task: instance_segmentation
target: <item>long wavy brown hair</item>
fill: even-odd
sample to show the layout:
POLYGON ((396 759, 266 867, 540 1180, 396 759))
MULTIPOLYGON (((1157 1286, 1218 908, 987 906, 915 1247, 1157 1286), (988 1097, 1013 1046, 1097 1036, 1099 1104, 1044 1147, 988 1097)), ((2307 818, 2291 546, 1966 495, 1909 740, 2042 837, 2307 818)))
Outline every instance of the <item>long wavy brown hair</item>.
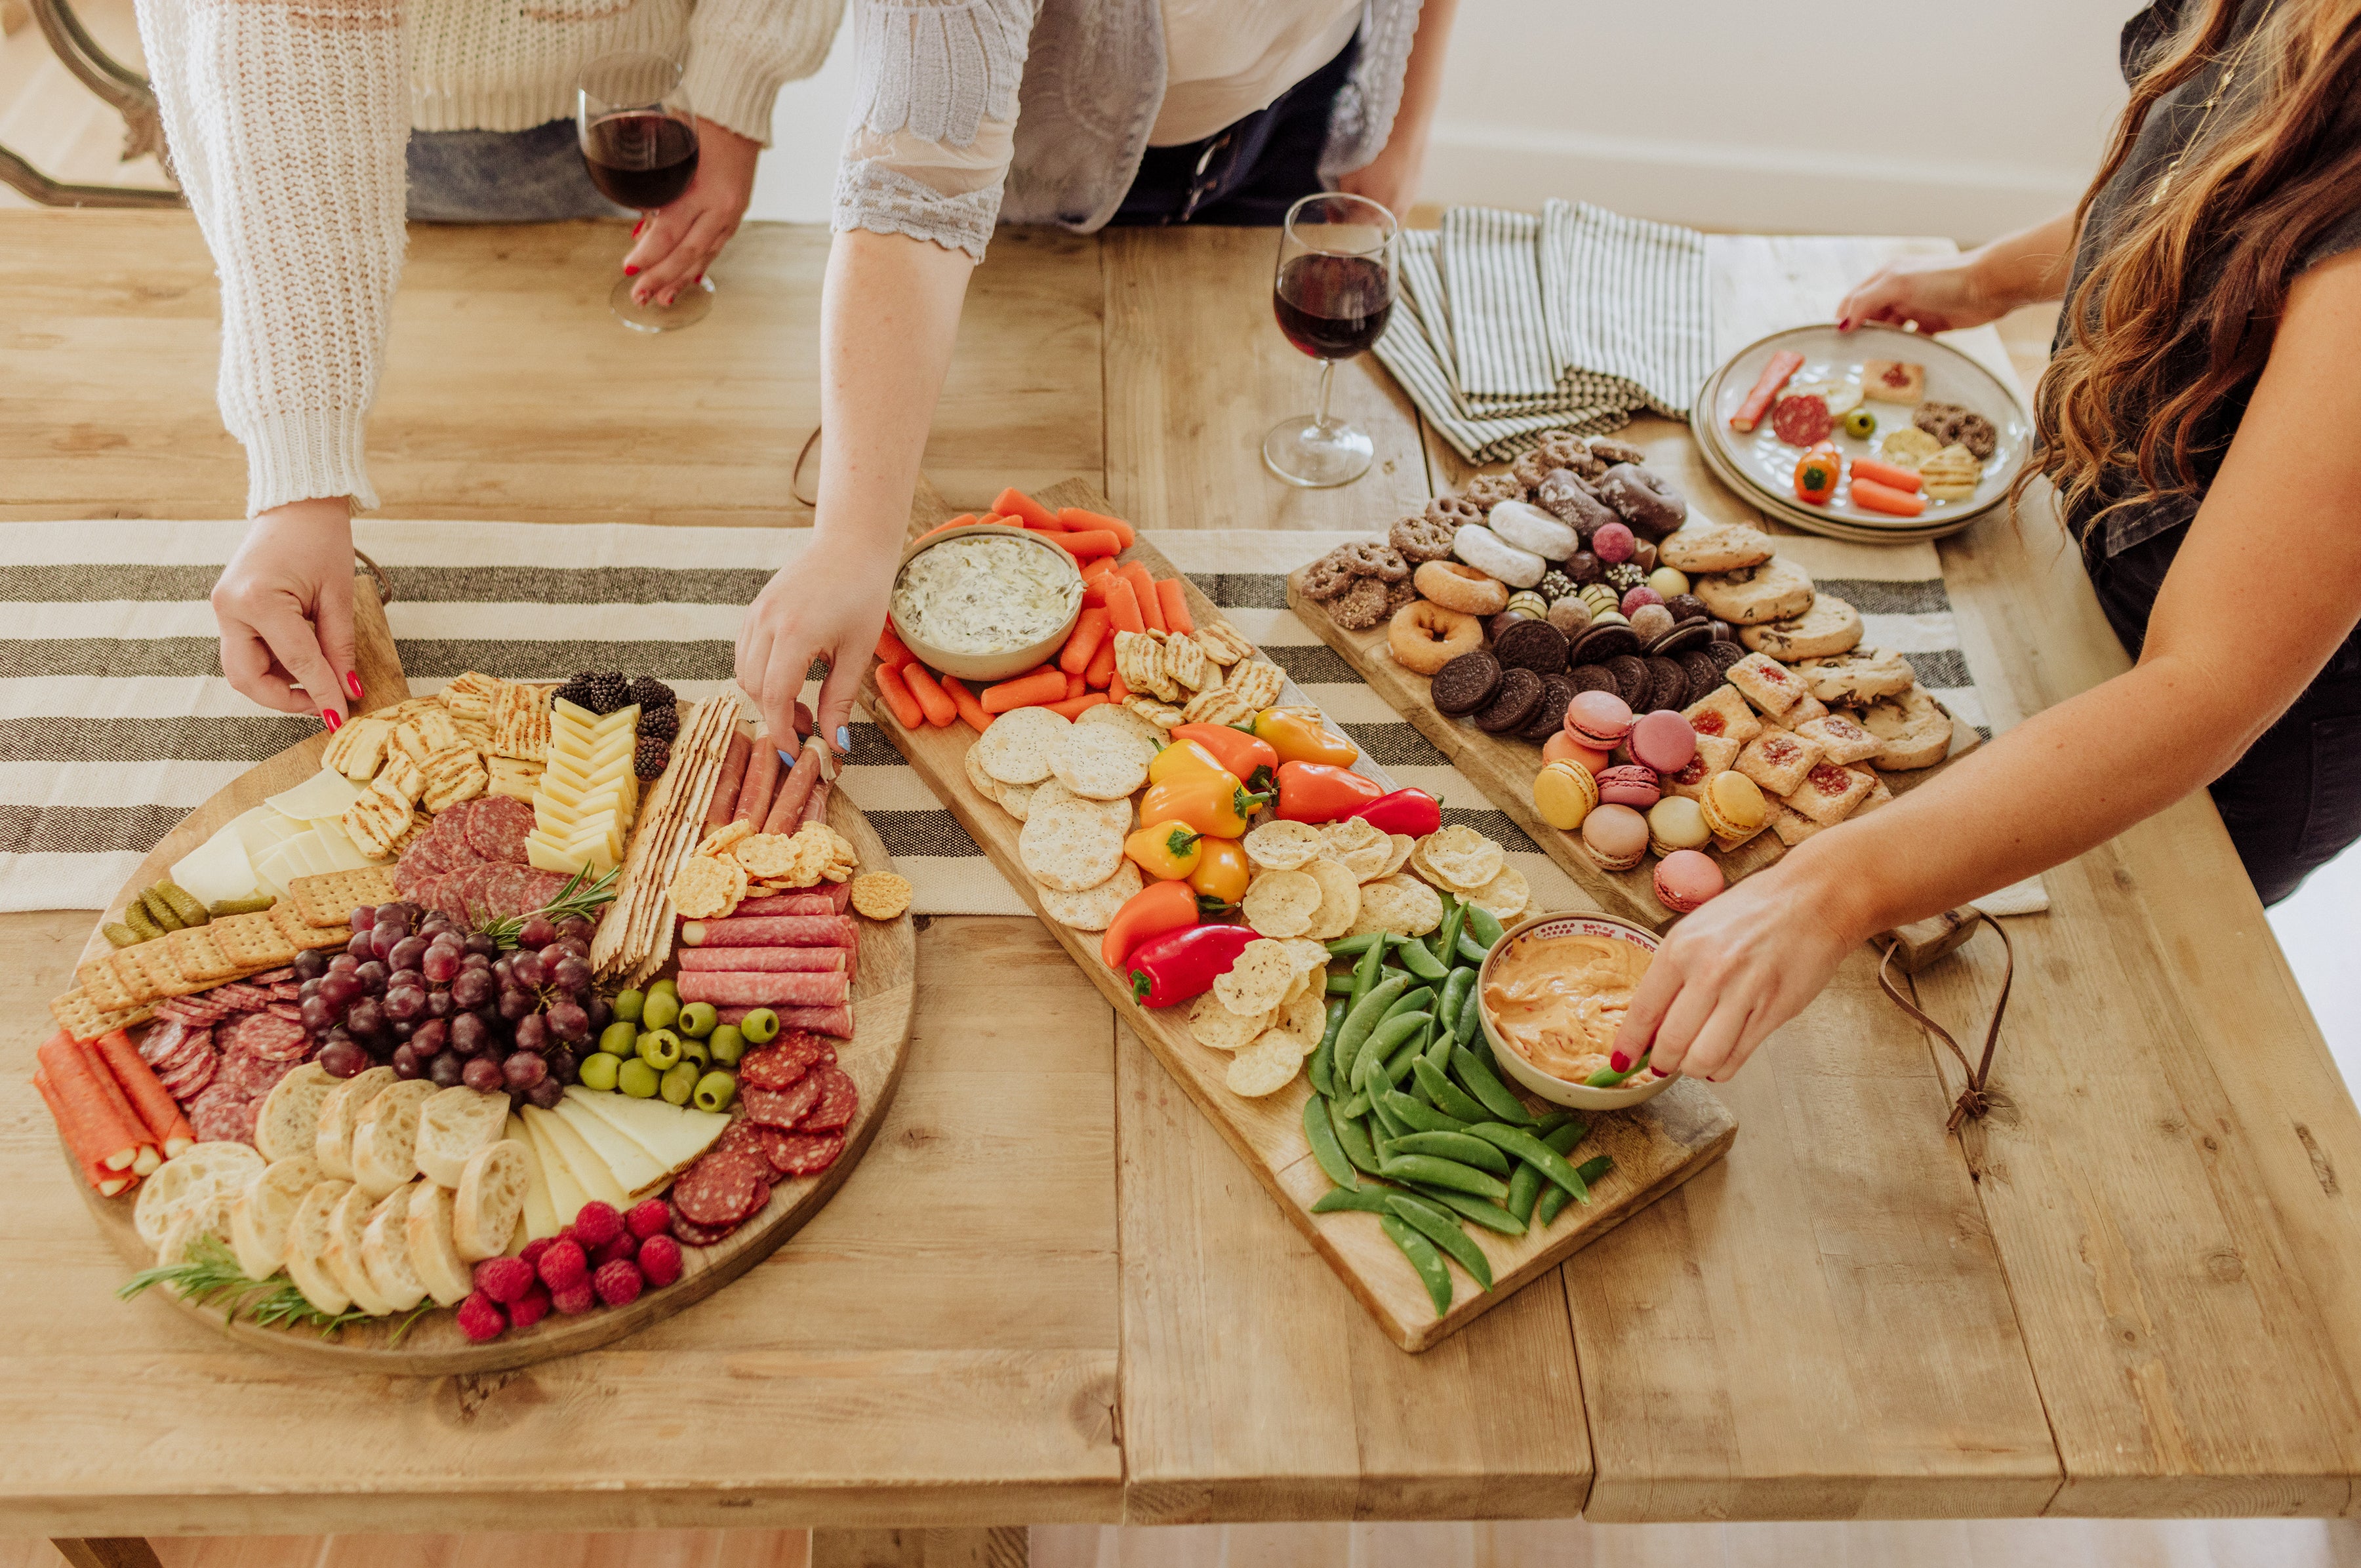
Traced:
POLYGON ((2109 153, 2076 212, 2078 234, 2096 197, 2123 167, 2157 101, 2214 60, 2234 60, 2235 80, 2161 188, 2130 193, 2118 231, 2065 303, 2069 330, 2036 394, 2036 453, 2015 484, 2019 495, 2037 472, 2052 480, 2070 513, 2106 501, 2095 515, 2147 495, 2199 495, 2230 433, 2204 434, 2205 413, 2251 389, 2268 358, 2291 282, 2322 234, 2361 204, 2361 0, 2286 0, 2235 43, 2242 0, 2204 0, 2178 31, 2160 41, 2136 82, 2109 153), (2192 345, 2202 349, 2203 374, 2176 389, 2169 370, 2192 345))

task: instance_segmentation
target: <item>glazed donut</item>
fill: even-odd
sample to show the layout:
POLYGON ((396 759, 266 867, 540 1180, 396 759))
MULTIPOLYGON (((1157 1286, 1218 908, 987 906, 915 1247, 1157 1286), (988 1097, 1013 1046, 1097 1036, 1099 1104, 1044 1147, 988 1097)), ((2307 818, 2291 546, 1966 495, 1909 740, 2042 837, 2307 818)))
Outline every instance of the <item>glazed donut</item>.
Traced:
POLYGON ((1481 475, 1470 481, 1463 490, 1463 499, 1488 512, 1489 509, 1505 500, 1525 499, 1525 486, 1510 474, 1481 475))
POLYGON ((1473 502, 1455 495, 1432 499, 1425 510, 1425 517, 1454 530, 1467 523, 1482 523, 1486 510, 1473 502))
POLYGON ((1400 519, 1392 524, 1389 533, 1389 542, 1392 548, 1413 565, 1443 560, 1450 556, 1456 522, 1446 523, 1426 514, 1412 514, 1400 519))
POLYGON ((1389 647, 1396 662, 1416 674, 1432 676, 1455 658, 1482 648, 1484 637, 1483 622, 1475 617, 1422 598, 1402 607, 1389 621, 1389 647))
POLYGON ((1636 463, 1625 463, 1609 469, 1597 487, 1599 497, 1636 529, 1653 537, 1660 537, 1679 527, 1686 517, 1686 501, 1681 492, 1652 470, 1636 463))
POLYGON ((1454 553, 1466 563, 1513 587, 1529 587, 1538 583, 1549 568, 1542 556, 1510 543, 1487 527, 1472 524, 1459 527, 1454 539, 1454 553))
POLYGON ((1455 561, 1430 561, 1418 567, 1413 579, 1418 592, 1439 606, 1463 614, 1482 617, 1499 613, 1508 603, 1509 590, 1506 585, 1472 567, 1455 561))
POLYGON ((1525 501, 1503 501, 1493 508, 1487 520, 1493 532, 1510 543, 1549 560, 1564 560, 1581 546, 1576 529, 1525 501))

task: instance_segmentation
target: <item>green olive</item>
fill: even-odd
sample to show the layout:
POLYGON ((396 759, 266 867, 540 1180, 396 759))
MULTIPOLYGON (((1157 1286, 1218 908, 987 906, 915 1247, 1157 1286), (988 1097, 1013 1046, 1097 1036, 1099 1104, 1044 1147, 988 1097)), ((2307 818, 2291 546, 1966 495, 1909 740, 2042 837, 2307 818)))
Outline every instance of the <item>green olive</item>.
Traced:
POLYGON ((651 991, 644 1002, 640 1021, 648 1028, 664 1029, 671 1027, 679 1015, 680 1008, 676 996, 664 991, 651 991))
POLYGON ((719 1070, 707 1072, 697 1080, 692 1099, 697 1108, 707 1112, 719 1113, 727 1111, 736 1097, 737 1080, 731 1074, 719 1070))
POLYGON ((636 1043, 637 1058, 659 1070, 669 1069, 681 1060, 681 1043, 678 1036, 668 1028, 657 1028, 642 1033, 636 1043))
POLYGON ((675 1106, 687 1104, 699 1080, 698 1069, 692 1063, 682 1061, 664 1072, 660 1082, 660 1096, 667 1102, 675 1106))
POLYGON ((708 1042, 704 1039, 692 1036, 682 1038, 680 1046, 683 1062, 693 1063, 701 1068, 709 1065, 711 1059, 708 1042))
POLYGON ((679 1000, 675 980, 668 977, 654 981, 648 989, 650 994, 663 993, 671 996, 676 1005, 679 1000))
POLYGON ((1865 408, 1855 408, 1844 416, 1843 428, 1846 433, 1852 438, 1865 440, 1873 434, 1877 427, 1876 415, 1865 408))
POLYGON ((621 1063, 618 1072, 618 1087, 624 1095, 642 1099, 655 1097, 660 1085, 658 1071, 645 1060, 634 1058, 621 1063))
POLYGON ((579 1080, 582 1086, 595 1091, 610 1091, 616 1088, 621 1063, 617 1055, 606 1053, 603 1049, 582 1059, 577 1069, 579 1080))
POLYGON ((741 1021, 738 1026, 746 1041, 757 1046, 768 1043, 777 1036, 780 1025, 775 1012, 765 1006, 750 1011, 741 1021))
POLYGON ((718 1013, 712 1004, 702 1001, 685 1004, 678 1013, 677 1027, 680 1033, 697 1038, 708 1036, 718 1023, 718 1013))
POLYGON ((633 1055, 638 1031, 633 1023, 619 1020, 610 1024, 602 1031, 598 1047, 598 1052, 617 1058, 625 1058, 633 1055))
POLYGON ((614 1017, 620 1022, 637 1023, 641 1018, 645 998, 644 993, 638 989, 628 989, 616 995, 611 1005, 614 1017))
POLYGON ((723 1066, 735 1065, 742 1057, 746 1045, 745 1039, 739 1026, 732 1025, 718 1025, 707 1041, 714 1063, 723 1066))

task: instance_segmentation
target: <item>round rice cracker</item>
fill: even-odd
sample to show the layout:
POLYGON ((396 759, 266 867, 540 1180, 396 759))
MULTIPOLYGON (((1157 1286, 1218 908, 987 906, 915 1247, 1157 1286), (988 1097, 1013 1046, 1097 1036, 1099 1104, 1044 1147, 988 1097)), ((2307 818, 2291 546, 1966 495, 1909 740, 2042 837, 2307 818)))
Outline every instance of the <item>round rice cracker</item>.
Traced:
POLYGON ((1299 938, 1309 929, 1324 896, 1320 883, 1301 871, 1270 871, 1253 879, 1239 905, 1249 926, 1262 937, 1273 938, 1299 938))
POLYGON ((887 920, 896 918, 909 907, 914 893, 908 880, 894 872, 876 872, 855 877, 851 882, 850 903, 861 915, 873 919, 887 920))
POLYGON ((983 769, 983 753, 980 736, 978 741, 970 744, 962 753, 963 771, 972 787, 987 800, 998 802, 1000 784, 983 769))
POLYGON ((1361 905, 1350 934, 1383 931, 1404 937, 1422 937, 1438 928, 1443 919, 1442 900, 1434 889, 1411 876, 1400 874, 1360 887, 1361 905))
POLYGON ((1504 864, 1500 873, 1483 887, 1462 894, 1463 902, 1483 909, 1505 925, 1515 920, 1524 913, 1531 901, 1531 890, 1527 879, 1515 866, 1504 864))
POLYGON ((1122 860, 1115 872, 1102 883, 1078 893, 1050 888, 1036 880, 1035 890, 1041 907, 1048 917, 1075 930, 1104 931, 1124 904, 1142 891, 1144 883, 1137 865, 1126 858, 1122 860))
POLYGON ((1072 727, 1068 718, 1045 707, 1020 707, 998 716, 971 749, 980 752, 979 764, 984 773, 1000 784, 1036 784, 1051 776, 1050 756, 1058 739, 1072 727))
POLYGON ((1318 1047, 1326 1032, 1326 1006, 1323 987, 1308 989, 1282 1006, 1276 1027, 1286 1032, 1295 1039, 1302 1054, 1308 1056, 1318 1047))
POLYGON ((1357 880, 1367 881, 1387 874, 1386 862, 1390 859, 1392 848, 1390 836, 1364 818, 1347 817, 1327 823, 1321 830, 1325 853, 1354 872, 1357 880))
POLYGON ((1375 880, 1398 873, 1407 864, 1417 841, 1412 836, 1399 833, 1389 835, 1389 853, 1388 862, 1375 880))
POLYGON ((1229 970, 1215 979, 1212 992, 1233 1012, 1256 1015, 1277 1009, 1296 972, 1293 958, 1281 941, 1257 938, 1242 950, 1229 970))
POLYGON ((1276 1008, 1255 1014, 1237 1014, 1227 1007, 1215 993, 1210 991, 1198 996, 1190 1005, 1188 1023, 1192 1038, 1202 1046, 1224 1051, 1236 1051, 1247 1046, 1277 1022, 1280 1015, 1276 1008))
POLYGON ((1110 703, 1087 707, 1075 722, 1078 727, 1105 726, 1133 734, 1153 751, 1161 749, 1168 741, 1167 734, 1144 718, 1119 704, 1110 703))
POLYGON ((1127 799, 1100 801, 1077 795, 1053 776, 1035 786, 1003 786, 1006 789, 1026 788, 1030 790, 1024 819, 1029 820, 1033 813, 1062 804, 1071 804, 1102 815, 1120 830, 1127 834, 1135 824, 1131 802, 1127 799))
POLYGON ((1104 801, 1126 799, 1146 784, 1151 753, 1147 746, 1131 735, 1103 725, 1085 728, 1070 724, 1050 748, 1049 765, 1054 777, 1077 795, 1104 801))
POLYGON ((1019 861, 1037 882, 1055 890, 1081 894, 1115 876, 1123 861, 1124 828, 1116 825, 1104 808, 1076 801, 1061 802, 1045 808, 1036 801, 1018 837, 1019 861))
POLYGON ((750 881, 746 869, 732 858, 691 857, 676 872, 666 892, 677 914, 691 919, 708 919, 724 916, 746 896, 750 881))
POLYGON ((1240 841, 1250 865, 1267 871, 1299 871, 1322 852, 1325 844, 1319 828, 1311 824, 1276 818, 1255 827, 1240 841))
POLYGON ((1261 1098, 1276 1092, 1292 1082, 1301 1070, 1306 1053, 1300 1051, 1298 1038, 1286 1031, 1273 1028, 1264 1032, 1248 1046, 1235 1054, 1225 1075, 1225 1083, 1231 1091, 1246 1098, 1261 1098))
POLYGON ((1027 820, 1029 815, 1030 803, 1039 785, 996 784, 997 798, 1005 810, 1020 822, 1027 820))
POLYGON ((1459 894, 1482 887, 1498 875, 1505 861, 1503 848, 1466 825, 1452 824, 1419 839, 1409 861, 1411 868, 1426 879, 1459 894))
POLYGON ((1323 855, 1307 864, 1304 871, 1321 885, 1322 901, 1304 937, 1323 942, 1340 938, 1360 928, 1355 924, 1361 913, 1364 894, 1359 881, 1347 867, 1323 855))

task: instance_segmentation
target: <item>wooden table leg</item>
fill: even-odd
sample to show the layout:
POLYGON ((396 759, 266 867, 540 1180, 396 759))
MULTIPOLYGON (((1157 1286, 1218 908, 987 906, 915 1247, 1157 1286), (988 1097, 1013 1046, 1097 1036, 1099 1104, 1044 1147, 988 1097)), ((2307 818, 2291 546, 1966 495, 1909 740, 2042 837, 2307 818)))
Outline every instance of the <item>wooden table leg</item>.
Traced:
POLYGON ((1028 1538, 1025 1527, 987 1529, 813 1530, 809 1568, 1025 1568, 1029 1559, 1028 1538))
MULTIPOLYGON (((162 1568, 159 1560, 148 1541, 141 1537, 116 1538, 52 1538, 52 1544, 73 1568, 162 1568)), ((1018 1563, 1023 1562, 1021 1535, 1018 1563)))

